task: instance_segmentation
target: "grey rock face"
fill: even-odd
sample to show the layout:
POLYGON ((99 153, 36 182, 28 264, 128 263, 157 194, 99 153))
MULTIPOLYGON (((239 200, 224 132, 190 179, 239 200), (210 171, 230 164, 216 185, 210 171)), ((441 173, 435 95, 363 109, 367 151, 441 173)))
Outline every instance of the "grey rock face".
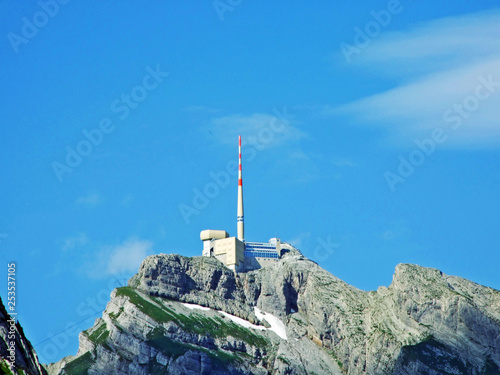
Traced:
POLYGON ((345 283, 296 252, 292 252, 271 267, 235 275, 215 259, 162 254, 148 257, 126 287, 115 290, 102 318, 97 320, 94 327, 80 335, 80 348, 76 358, 72 358, 54 373, 71 374, 76 365, 87 368, 89 374, 359 374, 471 374, 500 373, 500 292, 457 277, 444 275, 437 270, 404 264, 398 265, 391 285, 372 292, 364 292, 345 283), (279 318, 286 328, 286 340, 265 327, 255 314, 255 308, 279 318), (257 329, 239 326, 218 311, 226 312, 261 327, 257 329), (186 307, 183 303, 200 305, 211 309, 199 310, 186 307))
POLYGON ((24 373, 32 375, 46 375, 47 373, 38 360, 38 358, 31 344, 26 338, 20 323, 13 324, 11 319, 6 310, 0 298, 0 373, 8 374, 11 370, 16 373, 24 373), (9 349, 15 348, 15 361, 11 361, 9 357, 11 354, 9 349), (11 342, 16 344, 13 346, 10 345, 11 342))

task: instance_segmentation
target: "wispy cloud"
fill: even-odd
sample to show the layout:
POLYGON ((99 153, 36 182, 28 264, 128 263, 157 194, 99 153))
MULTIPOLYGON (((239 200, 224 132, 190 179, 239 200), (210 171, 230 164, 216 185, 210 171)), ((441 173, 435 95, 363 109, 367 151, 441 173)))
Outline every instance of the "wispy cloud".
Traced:
POLYGON ((106 277, 110 275, 114 275, 136 273, 141 263, 150 253, 153 246, 153 242, 133 237, 121 243, 114 245, 102 247, 100 251, 84 266, 84 270, 87 275, 93 278, 99 278, 106 277))
POLYGON ((500 30, 498 26, 499 10, 483 12, 441 19, 419 25, 407 31, 388 33, 373 41, 372 45, 360 57, 358 63, 376 69, 382 69, 400 82, 393 88, 336 108, 325 108, 324 114, 340 114, 352 116, 363 124, 385 127, 389 135, 397 142, 427 135, 430 130, 438 127, 448 128, 455 123, 451 119, 452 114, 460 116, 464 125, 457 130, 445 145, 453 147, 459 147, 464 144, 483 147, 500 144, 500 102, 500 30), (488 87, 484 87, 484 81, 492 82, 488 87), (479 91, 479 95, 488 99, 477 99, 479 91), (460 114, 460 106, 465 108, 460 114))
POLYGON ((78 247, 80 247, 84 246, 89 243, 89 239, 85 233, 79 233, 78 235, 66 238, 62 241, 61 249, 64 251, 70 251, 78 247))
POLYGON ((154 244, 150 241, 142 240, 133 238, 111 249, 109 258, 109 262, 107 266, 107 273, 112 275, 127 272, 136 272, 138 269, 140 264, 146 257, 154 244))
POLYGON ((89 209, 93 209, 103 203, 103 199, 100 194, 96 193, 90 193, 86 195, 78 197, 76 201, 77 206, 89 209))
POLYGON ((403 72, 411 74, 428 71, 453 69, 465 65, 489 59, 493 55, 499 56, 500 48, 500 31, 498 27, 499 9, 479 12, 438 19, 415 25, 411 28, 404 31, 384 33, 371 44, 356 62, 377 68, 383 68, 386 74, 399 75, 403 72), (392 68, 387 69, 388 65, 392 68))
POLYGON ((242 135, 242 142, 245 150, 252 150, 251 155, 256 155, 263 150, 272 150, 279 153, 280 158, 274 158, 273 164, 269 164, 266 171, 278 177, 282 183, 306 183, 317 178, 318 170, 311 155, 305 152, 300 144, 302 140, 309 138, 308 134, 301 129, 295 115, 288 112, 286 107, 279 109, 275 109, 269 113, 255 113, 247 115, 235 114, 214 118, 208 124, 203 126, 202 130, 211 134, 218 144, 234 147, 238 135, 242 135))
POLYGON ((285 144, 296 143, 302 139, 307 138, 307 134, 296 125, 294 120, 295 116, 287 113, 285 108, 282 112, 275 110, 275 114, 255 113, 248 115, 235 114, 216 118, 211 121, 209 125, 204 128, 209 131, 221 142, 225 144, 234 144, 234 140, 237 135, 242 135, 243 139, 250 144, 257 143, 263 144, 267 147, 275 147, 285 144))
POLYGON ((301 248, 303 246, 304 242, 310 238, 311 234, 310 232, 300 232, 295 238, 285 241, 297 248, 301 248))

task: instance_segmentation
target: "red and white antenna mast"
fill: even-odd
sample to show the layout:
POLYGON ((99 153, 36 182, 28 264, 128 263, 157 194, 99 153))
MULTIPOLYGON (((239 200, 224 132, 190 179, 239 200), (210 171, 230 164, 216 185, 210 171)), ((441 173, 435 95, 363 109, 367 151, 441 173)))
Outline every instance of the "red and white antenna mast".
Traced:
POLYGON ((244 218, 243 197, 243 193, 242 170, 242 159, 241 144, 242 146, 241 136, 239 136, 239 163, 238 196, 237 219, 237 237, 240 241, 244 241, 244 218))

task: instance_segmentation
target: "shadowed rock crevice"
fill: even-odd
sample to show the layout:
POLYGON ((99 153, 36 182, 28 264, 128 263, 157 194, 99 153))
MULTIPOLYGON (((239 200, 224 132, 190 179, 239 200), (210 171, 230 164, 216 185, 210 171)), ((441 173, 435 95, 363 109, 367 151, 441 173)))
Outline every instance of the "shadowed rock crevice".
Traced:
POLYGON ((424 341, 415 345, 403 347, 397 359, 394 374, 414 374, 418 373, 434 375, 443 374, 500 374, 500 367, 488 357, 486 359, 482 368, 475 366, 466 359, 461 356, 459 352, 445 344, 438 341, 431 336, 424 341))

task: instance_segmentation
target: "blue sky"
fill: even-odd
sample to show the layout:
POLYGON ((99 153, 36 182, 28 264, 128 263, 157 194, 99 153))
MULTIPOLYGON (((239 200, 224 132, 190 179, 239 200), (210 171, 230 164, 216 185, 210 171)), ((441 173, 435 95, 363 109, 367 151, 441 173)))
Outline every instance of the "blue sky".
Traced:
MULTIPOLYGON (((246 239, 263 242, 275 236, 296 245, 303 253, 343 280, 367 291, 390 284, 395 265, 405 261, 435 268, 499 289, 500 141, 500 10, 497 1, 445 1, 441 3, 406 1, 360 1, 350 4, 247 1, 123 2, 71 1, 65 2, 0 2, 2 121, 0 142, 1 152, 0 274, 6 279, 8 261, 17 263, 17 309, 20 320, 44 363, 76 353, 78 332, 91 326, 108 300, 111 290, 134 274, 145 256, 158 253, 201 254, 200 230, 212 228, 236 233, 237 135, 243 135, 246 239)), ((3 301, 7 296, 7 284, 0 291, 3 301)))

